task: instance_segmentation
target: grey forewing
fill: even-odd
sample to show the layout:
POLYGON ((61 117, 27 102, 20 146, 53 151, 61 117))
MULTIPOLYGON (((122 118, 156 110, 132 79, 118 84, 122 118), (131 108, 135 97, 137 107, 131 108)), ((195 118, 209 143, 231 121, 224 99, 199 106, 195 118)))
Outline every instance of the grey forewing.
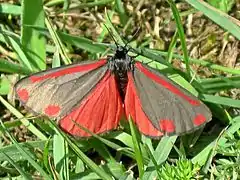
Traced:
MULTIPOLYGON (((32 83, 29 78, 25 78, 19 82, 16 86, 16 88, 27 88, 30 96, 28 100, 24 105, 31 109, 35 112, 42 114, 45 107, 50 104, 56 104, 61 107, 61 111, 57 118, 59 118, 64 116, 68 113, 83 100, 104 76, 108 70, 107 63, 106 65, 90 71, 73 73, 64 75, 54 78, 50 78, 43 80, 39 82, 32 83)), ((43 75, 50 72, 46 71, 46 72, 37 73, 36 75, 43 75)), ((51 73, 55 71, 55 68, 51 73)))
MULTIPOLYGON (((134 81, 137 91, 139 97, 142 105, 143 110, 154 126, 155 127, 160 130, 159 121, 164 119, 173 120, 176 127, 175 134, 179 134, 193 130, 195 128, 193 122, 194 117, 199 113, 205 115, 208 122, 211 118, 211 114, 208 109, 204 104, 197 106, 192 105, 182 98, 173 93, 172 92, 148 77, 139 70, 136 67, 133 72, 134 81)), ((162 75, 158 73, 159 77, 172 84, 174 83, 172 82, 162 75)), ((197 99, 197 98, 184 91, 185 94, 190 96, 193 99, 197 99)), ((180 88, 181 90, 184 88, 180 88)))

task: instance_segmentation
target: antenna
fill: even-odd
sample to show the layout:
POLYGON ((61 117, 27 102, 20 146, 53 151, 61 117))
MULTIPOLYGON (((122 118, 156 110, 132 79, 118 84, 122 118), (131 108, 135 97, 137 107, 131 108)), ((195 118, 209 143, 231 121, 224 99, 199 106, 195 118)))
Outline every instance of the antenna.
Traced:
POLYGON ((104 24, 105 27, 109 33, 112 39, 117 47, 118 48, 119 47, 118 44, 114 38, 113 34, 112 33, 108 27, 104 24))
POLYGON ((134 34, 133 35, 131 39, 125 44, 124 48, 126 48, 129 43, 133 40, 138 33, 140 29, 140 27, 138 27, 138 28, 134 34))

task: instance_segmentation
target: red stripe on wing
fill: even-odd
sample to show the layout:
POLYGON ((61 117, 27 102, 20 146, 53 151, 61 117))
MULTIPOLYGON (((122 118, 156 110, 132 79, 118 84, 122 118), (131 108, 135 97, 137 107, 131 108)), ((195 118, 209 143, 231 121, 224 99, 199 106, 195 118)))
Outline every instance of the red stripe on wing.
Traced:
POLYGON ((162 136, 163 134, 163 133, 154 127, 151 122, 147 117, 143 111, 141 103, 136 91, 132 74, 132 72, 129 72, 128 75, 128 83, 125 98, 125 110, 127 118, 129 117, 129 114, 137 126, 140 132, 148 136, 157 137, 162 136))
POLYGON ((201 104, 199 101, 192 99, 188 96, 186 95, 180 90, 176 87, 170 83, 163 79, 159 76, 150 71, 143 66, 140 62, 136 62, 135 65, 136 67, 148 77, 156 82, 160 84, 169 90, 173 93, 183 98, 191 104, 197 106, 201 104))
POLYGON ((41 76, 32 76, 29 78, 33 83, 36 82, 44 80, 49 78, 53 78, 68 74, 77 73, 75 72, 89 71, 95 69, 104 65, 108 61, 105 59, 101 60, 100 60, 94 63, 83 65, 77 65, 73 67, 67 67, 61 70, 48 74, 41 76))
POLYGON ((116 82, 114 76, 108 71, 104 77, 90 93, 80 104, 78 107, 77 107, 70 113, 59 121, 59 123, 63 130, 64 130, 72 135, 82 137, 87 137, 92 135, 83 130, 79 126, 75 125, 78 124, 88 129, 92 132, 96 134, 104 133, 117 127, 121 116, 123 112, 122 102, 118 91, 116 82))

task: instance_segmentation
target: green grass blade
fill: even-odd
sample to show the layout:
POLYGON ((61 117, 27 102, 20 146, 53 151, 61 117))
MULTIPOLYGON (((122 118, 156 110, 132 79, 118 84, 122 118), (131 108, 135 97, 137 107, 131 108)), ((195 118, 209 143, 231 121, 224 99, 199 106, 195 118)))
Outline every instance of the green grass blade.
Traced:
POLYGON ((136 128, 134 125, 134 124, 131 118, 127 119, 129 120, 130 128, 132 136, 133 145, 134 145, 135 158, 138 166, 139 178, 141 179, 143 175, 144 171, 144 167, 142 153, 140 146, 139 137, 136 136, 138 136, 136 128))
POLYGON ((66 43, 68 43, 82 49, 92 53, 98 53, 105 52, 107 48, 106 46, 96 43, 89 39, 83 37, 75 36, 70 35, 65 33, 59 32, 58 34, 62 41, 66 43))
POLYGON ((50 138, 49 138, 44 145, 43 153, 43 157, 42 160, 43 158, 43 163, 48 172, 48 173, 52 173, 49 161, 51 160, 49 160, 50 152, 49 154, 50 150, 50 138))
POLYGON ((34 69, 31 64, 24 50, 24 48, 20 43, 19 38, 14 34, 8 31, 3 31, 3 33, 2 34, 5 40, 9 46, 11 46, 14 51, 15 51, 18 56, 18 61, 23 65, 29 69, 30 71, 34 71, 34 69))
POLYGON ((225 77, 211 78, 201 79, 201 81, 200 83, 202 87, 204 90, 205 91, 209 93, 213 93, 218 92, 222 90, 226 90, 234 88, 240 88, 240 76, 233 76, 231 77, 225 77))
POLYGON ((174 36, 173 36, 168 49, 167 61, 170 63, 172 63, 172 60, 174 49, 176 46, 177 41, 178 37, 178 31, 176 30, 174 34, 174 36))
POLYGON ((61 56, 62 60, 63 60, 64 64, 71 64, 71 60, 69 58, 67 54, 64 46, 61 41, 61 40, 56 32, 53 27, 49 18, 46 18, 46 25, 53 40, 58 51, 61 56))
POLYGON ((120 18, 120 21, 123 26, 125 26, 128 20, 128 17, 126 11, 125 13, 125 9, 122 1, 120 0, 115 0, 115 6, 120 18))
POLYGON ((78 9, 85 8, 89 7, 87 8, 98 6, 104 6, 108 4, 109 4, 115 0, 98 0, 96 1, 89 2, 85 3, 82 3, 82 2, 75 5, 70 6, 70 9, 76 8, 78 9))
POLYGON ((8 95, 10 91, 10 90, 12 87, 11 81, 16 78, 12 75, 7 75, 1 74, 0 77, 0 95, 8 95))
POLYGON ((155 158, 152 153, 148 145, 145 145, 145 149, 147 150, 148 154, 150 157, 150 159, 154 166, 157 173, 158 179, 161 179, 159 171, 159 167, 157 161, 156 162, 155 158))
POLYGON ((33 65, 34 69, 42 70, 46 69, 46 62, 45 64, 46 57, 46 53, 45 40, 44 36, 42 36, 34 29, 30 27, 28 27, 28 25, 37 26, 44 28, 44 18, 43 1, 41 0, 22 0, 22 5, 23 11, 21 19, 22 23, 21 36, 21 41, 24 48, 26 52, 28 58, 31 65, 33 65))
POLYGON ((167 1, 169 4, 172 10, 174 18, 175 19, 178 30, 179 37, 181 42, 181 45, 183 53, 184 60, 186 67, 186 72, 189 80, 191 79, 191 75, 189 61, 188 52, 185 37, 183 26, 181 20, 181 18, 177 8, 175 4, 172 0, 167 0, 167 1))
POLYGON ((52 68, 56 67, 60 67, 61 65, 61 60, 60 56, 59 51, 57 48, 56 51, 55 50, 52 62, 52 68))
POLYGON ((19 65, 15 63, 10 62, 4 59, 0 58, 0 72, 11 73, 15 73, 20 74, 27 75, 31 73, 32 73, 29 69, 24 66, 19 65))
MULTIPOLYGON (((89 39, 84 37, 71 35, 63 32, 57 31, 56 31, 52 28, 50 23, 47 20, 48 29, 35 26, 30 26, 33 28, 37 30, 40 34, 45 36, 54 38, 54 40, 55 44, 60 46, 58 47, 59 49, 61 44, 58 41, 67 43, 68 44, 87 51, 93 53, 100 53, 105 52, 108 47, 106 44, 101 43, 97 43, 89 39), (49 33, 51 29, 51 35, 50 37, 49 33)), ((56 46, 53 48, 54 47, 47 45, 49 46, 47 46, 52 53, 56 52, 56 46)), ((63 51, 62 54, 64 54, 63 51)), ((1 35, 0 38, 1 40, 1 35)))
POLYGON ((54 134, 53 139, 53 154, 54 164, 55 168, 58 173, 60 178, 63 180, 69 180, 69 157, 68 144, 66 141, 56 129, 56 134, 54 134))
POLYGON ((8 14, 17 15, 21 15, 22 11, 21 6, 11 4, 5 3, 1 3, 0 6, 0 14, 8 14))
POLYGON ((217 104, 220 105, 227 105, 225 106, 240 108, 240 100, 237 100, 225 97, 216 96, 204 94, 201 94, 201 99, 204 101, 217 104))
POLYGON ((202 12, 208 17, 224 29, 225 29, 240 40, 240 31, 239 22, 235 19, 227 14, 211 6, 207 3, 202 0, 186 0, 186 2, 187 2, 193 6, 195 8, 202 12))
POLYGON ((134 148, 132 139, 131 135, 125 132, 120 132, 122 133, 117 132, 113 132, 110 137, 112 138, 120 141, 125 145, 132 149, 134 148))

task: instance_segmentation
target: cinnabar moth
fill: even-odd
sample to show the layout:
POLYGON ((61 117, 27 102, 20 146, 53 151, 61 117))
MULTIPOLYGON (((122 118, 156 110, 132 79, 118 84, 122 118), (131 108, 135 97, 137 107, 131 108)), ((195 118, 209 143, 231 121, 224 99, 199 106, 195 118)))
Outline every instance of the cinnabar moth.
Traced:
POLYGON ((88 61, 81 63, 52 69, 34 74, 24 78, 18 82, 15 86, 16 93, 20 101, 27 107, 35 112, 58 120, 60 127, 69 134, 80 137, 92 136, 77 125, 78 124, 97 134, 100 134, 117 128, 121 116, 131 117, 141 133, 147 136, 156 138, 165 135, 181 134, 193 131, 201 127, 207 122, 211 120, 211 113, 207 107, 193 95, 155 70, 129 56, 126 48, 122 46, 117 46, 116 52, 113 56, 100 60, 96 62, 88 61))

